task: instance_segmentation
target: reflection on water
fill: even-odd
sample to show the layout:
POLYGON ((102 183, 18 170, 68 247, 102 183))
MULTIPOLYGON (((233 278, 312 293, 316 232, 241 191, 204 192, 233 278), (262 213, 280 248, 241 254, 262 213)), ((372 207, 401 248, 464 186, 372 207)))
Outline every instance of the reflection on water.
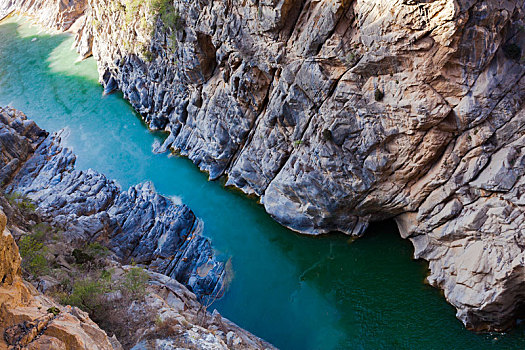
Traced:
POLYGON ((158 191, 176 201, 187 203, 204 222, 204 233, 211 238, 218 254, 225 260, 231 257, 235 276, 228 293, 213 305, 225 316, 283 349, 438 349, 523 348, 525 341, 524 329, 520 328, 506 335, 476 334, 466 331, 454 316, 454 309, 446 303, 440 293, 423 283, 426 272, 425 263, 411 260, 412 249, 409 243, 400 238, 392 221, 372 226, 365 237, 350 244, 346 236, 314 237, 299 236, 275 223, 255 201, 223 187, 220 182, 210 182, 188 159, 153 153, 151 148, 165 137, 162 133, 150 133, 120 93, 102 97, 102 89, 97 83, 96 65, 93 59, 76 63, 77 55, 71 50, 72 38, 65 35, 49 35, 19 19, 10 19, 0 25, 0 105, 11 105, 23 111, 49 131, 69 128, 64 142, 78 154, 77 166, 83 169, 94 168, 117 180, 123 188, 145 180, 153 181, 158 191))

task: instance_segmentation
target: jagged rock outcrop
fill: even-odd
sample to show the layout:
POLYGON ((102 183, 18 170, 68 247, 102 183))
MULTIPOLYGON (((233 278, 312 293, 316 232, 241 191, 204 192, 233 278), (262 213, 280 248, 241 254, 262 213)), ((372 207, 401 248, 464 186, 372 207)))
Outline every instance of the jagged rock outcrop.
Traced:
POLYGON ((170 147, 189 157, 213 179, 227 174, 228 184, 260 196, 267 211, 279 222, 299 232, 314 234, 337 231, 360 236, 370 221, 395 217, 403 237, 409 238, 415 245, 415 256, 430 261, 429 283, 444 290, 447 300, 457 308, 459 318, 471 329, 506 329, 522 311, 525 266, 523 256, 525 222, 521 197, 524 170, 523 139, 524 66, 521 53, 525 45, 524 0, 351 1, 279 0, 270 2, 180 1, 172 2, 181 19, 173 26, 166 26, 146 4, 134 7, 123 1, 89 0, 82 39, 92 42, 92 52, 98 63, 101 80, 108 92, 118 87, 152 127, 170 132, 164 147, 170 147))
MULTIPOLYGON (((192 349, 275 349, 272 345, 239 327, 215 311, 211 313, 206 309, 224 291, 225 265, 216 261, 209 241, 200 235, 202 225, 187 206, 175 204, 155 192, 151 183, 137 185, 124 192, 113 182, 93 170, 85 172, 74 170, 75 155, 61 146, 59 133, 50 135, 19 111, 0 107, 0 180, 11 199, 0 198, 0 207, 15 216, 17 226, 12 227, 20 237, 27 235, 26 231, 36 227, 34 220, 64 230, 44 245, 53 252, 49 258, 54 266, 65 269, 64 274, 79 274, 66 262, 73 257, 78 259, 72 246, 84 247, 90 242, 101 242, 113 251, 112 257, 97 257, 98 263, 111 270, 110 275, 122 278, 132 267, 119 264, 130 261, 141 264, 149 269, 149 281, 143 296, 128 303, 119 290, 104 294, 114 309, 105 313, 113 318, 105 322, 128 334, 122 344, 115 336, 110 338, 89 318, 88 314, 75 307, 59 305, 47 296, 41 294, 30 284, 22 280, 20 256, 15 241, 6 228, 6 216, 0 211, 0 302, 0 349, 120 349, 124 348, 143 349, 185 348, 192 349), (28 203, 35 203, 36 207, 26 214, 28 203), (179 281, 192 288, 193 292, 179 281)), ((37 289, 46 292, 58 288, 60 282, 51 276, 31 276, 37 289)), ((87 267, 83 267, 83 275, 88 273, 87 267)), ((111 284, 120 284, 119 279, 111 284)))
MULTIPOLYGON (((136 47, 123 47, 125 39, 140 38, 147 43, 147 33, 139 26, 122 30, 124 14, 109 10, 105 1, 90 1, 94 20, 107 24, 94 29, 93 49, 103 83, 116 85, 152 126, 171 132, 166 144, 187 156, 214 179, 226 173, 229 184, 260 196, 267 211, 279 222, 299 232, 315 234, 336 230, 360 236, 369 222, 395 216, 403 236, 414 242, 416 257, 430 261, 429 283, 444 290, 446 298, 458 309, 458 317, 471 329, 504 329, 510 325, 524 299, 523 212, 520 179, 523 174, 523 112, 525 68, 521 59, 521 48, 525 46, 524 1, 301 1, 285 0, 268 3, 174 2, 185 23, 183 29, 160 30, 162 23, 157 23, 157 31, 148 47, 153 55, 150 63, 136 47)), ((136 14, 150 18, 146 8, 136 14)))
POLYGON ((77 308, 65 307, 59 305, 52 300, 40 294, 30 285, 24 282, 21 277, 20 258, 17 246, 11 234, 6 228, 6 216, 0 210, 0 343, 0 349, 70 349, 117 350, 121 348, 115 339, 111 339, 82 311, 77 308))
POLYGON ((275 347, 241 328, 219 314, 216 310, 210 314, 197 300, 194 294, 177 281, 163 275, 151 273, 151 278, 146 297, 142 305, 132 304, 127 311, 127 316, 134 319, 134 323, 142 325, 137 329, 129 329, 136 334, 136 341, 133 350, 150 349, 182 349, 245 350, 275 350, 275 347))
MULTIPOLYGON (((103 295, 92 295, 92 297, 109 298, 107 305, 111 310, 94 311, 94 317, 106 320, 104 329, 114 334, 110 337, 79 308, 59 305, 47 296, 39 293, 34 286, 21 279, 21 260, 16 243, 6 226, 6 217, 0 210, 0 228, 2 232, 0 239, 0 349, 55 349, 59 350, 88 349, 158 349, 175 348, 198 349, 275 349, 272 345, 244 330, 222 316, 216 311, 210 313, 184 285, 162 274, 149 272, 149 281, 142 296, 131 300, 125 299, 121 292, 109 292, 103 295), (117 339, 115 332, 123 337, 117 339)), ((63 249, 64 243, 55 234, 55 238, 45 244, 57 254, 54 259, 61 268, 52 270, 56 273, 68 275, 89 274, 89 268, 85 265, 75 272, 73 267, 66 262, 72 249, 63 249)), ((22 211, 18 203, 7 201, 0 196, 0 207, 11 213, 18 212, 17 225, 26 226, 26 220, 44 219, 39 213, 22 211)), ((110 257, 98 257, 98 263, 110 267, 116 279, 110 283, 115 284, 133 268, 121 265, 110 257)), ((40 290, 51 291, 52 286, 45 287, 43 282, 54 280, 49 276, 29 276, 40 290)), ((10 226, 22 239, 30 233, 10 222, 10 226)), ((65 231, 60 238, 68 238, 65 231)))
POLYGON ((127 191, 121 191, 117 184, 94 170, 80 171, 74 169, 75 155, 68 149, 61 147, 59 134, 48 135, 22 113, 13 109, 0 108, 0 141, 2 156, 0 160, 0 179, 7 193, 16 193, 35 201, 39 211, 54 224, 64 228, 70 241, 92 242, 97 241, 106 244, 121 261, 145 264, 150 269, 170 276, 187 285, 201 298, 216 297, 223 291, 224 264, 216 260, 209 240, 201 236, 202 224, 187 206, 174 204, 168 199, 156 193, 151 183, 145 183, 132 187, 127 191))

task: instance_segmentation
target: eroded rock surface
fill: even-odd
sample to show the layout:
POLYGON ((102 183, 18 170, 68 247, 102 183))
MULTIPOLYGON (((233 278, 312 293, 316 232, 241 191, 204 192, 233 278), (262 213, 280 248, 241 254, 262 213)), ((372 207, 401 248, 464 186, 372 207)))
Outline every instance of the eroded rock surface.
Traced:
POLYGON ((87 8, 87 0, 48 0, 44 1, 22 0, 9 0, 0 2, 0 20, 6 16, 13 12, 20 12, 33 17, 41 24, 47 27, 62 31, 68 30, 74 24, 76 20, 83 16, 87 8))
POLYGON ((523 148, 524 65, 521 52, 525 45, 524 0, 353 1, 279 0, 258 2, 196 1, 173 1, 181 19, 176 26, 166 27, 146 4, 134 8, 124 1, 90 0, 83 28, 77 36, 81 53, 93 51, 106 92, 119 88, 152 128, 170 132, 164 148, 170 147, 189 157, 213 179, 227 174, 229 184, 260 196, 267 211, 279 222, 302 233, 316 234, 337 231, 360 236, 370 221, 396 217, 402 236, 412 240, 416 257, 430 261, 429 283, 442 289, 464 323, 472 329, 502 329, 508 327, 519 312, 523 300, 524 262, 522 233, 525 223, 522 200, 523 148))
POLYGON ((151 270, 168 275, 189 286, 200 298, 215 297, 223 288, 224 264, 216 260, 210 241, 201 235, 202 225, 187 206, 174 204, 168 199, 156 193, 151 183, 145 183, 132 187, 127 191, 121 191, 117 184, 94 170, 80 171, 74 169, 75 156, 69 149, 61 147, 59 134, 48 135, 22 113, 13 109, 0 108, 0 141, 3 156, 0 160, 0 173, 7 193, 15 193, 27 197, 35 202, 40 213, 47 217, 53 224, 64 228, 70 241, 93 242, 102 242, 110 248, 121 261, 144 264, 151 270))
MULTIPOLYGON (((317 234, 336 230, 360 236, 370 221, 396 217, 402 235, 414 242, 416 257, 430 261, 429 283, 444 290, 446 298, 458 309, 458 317, 471 329, 503 329, 510 325, 524 299, 523 229, 525 225, 520 180, 523 174, 523 136, 524 66, 520 53, 525 44, 523 1, 280 1, 255 3, 201 2, 174 2, 185 23, 181 30, 157 31, 151 43, 139 25, 128 31, 121 30, 123 17, 118 11, 110 11, 104 1, 91 1, 93 19, 106 25, 93 29, 93 50, 104 85, 115 84, 153 127, 170 131, 167 145, 186 155, 214 178, 226 174, 229 184, 260 196, 267 211, 279 222, 299 232, 317 234), (122 38, 142 38, 153 55, 151 62, 143 58, 139 47, 124 47, 122 38)), ((145 8, 138 15, 149 17, 145 8)))
POLYGON ((31 285, 24 282, 21 277, 20 258, 17 246, 10 232, 6 228, 6 215, 0 210, 0 343, 0 349, 71 349, 116 350, 120 349, 118 341, 112 340, 94 322, 90 320, 87 314, 77 308, 66 307, 59 305, 52 300, 40 294, 31 285), (48 312, 51 308, 56 314, 48 312))
POLYGON ((62 230, 43 244, 50 249, 48 260, 54 267, 54 273, 77 274, 67 261, 82 258, 74 252, 73 246, 84 247, 94 241, 107 245, 113 253, 110 257, 97 257, 97 263, 117 279, 110 282, 116 285, 133 267, 120 264, 132 261, 148 268, 149 280, 143 296, 128 303, 120 291, 102 295, 114 309, 105 312, 113 317, 103 325, 116 327, 127 335, 122 343, 115 336, 109 337, 80 308, 60 305, 40 292, 47 293, 60 288, 60 282, 51 276, 31 276, 34 286, 22 280, 20 256, 14 239, 6 228, 6 216, 0 210, 0 296, 0 349, 123 349, 161 349, 172 348, 203 349, 275 349, 272 345, 241 328, 215 311, 208 311, 209 305, 224 292, 225 265, 214 258, 210 241, 200 235, 203 226, 187 206, 175 204, 155 192, 151 183, 145 183, 123 191, 113 182, 93 170, 81 171, 74 170, 75 156, 71 151, 60 146, 60 134, 48 134, 16 109, 0 108, 0 179, 9 198, 0 197, 0 207, 15 218, 12 228, 20 239, 44 223, 62 230))

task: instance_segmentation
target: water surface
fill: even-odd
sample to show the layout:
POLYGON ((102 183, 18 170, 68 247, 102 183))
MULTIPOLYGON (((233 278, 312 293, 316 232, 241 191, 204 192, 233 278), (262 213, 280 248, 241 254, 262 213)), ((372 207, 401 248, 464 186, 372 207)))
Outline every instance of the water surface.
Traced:
POLYGON ((440 292, 424 284, 427 268, 425 263, 411 260, 413 250, 410 243, 400 238, 394 224, 390 222, 372 226, 367 232, 367 236, 352 243, 345 236, 315 237, 300 236, 276 224, 254 200, 247 198, 236 191, 225 189, 220 182, 211 182, 186 158, 152 154, 152 144, 163 140, 163 134, 149 132, 131 106, 118 94, 104 97, 97 81, 96 63, 91 59, 76 63, 77 55, 71 50, 72 38, 66 34, 52 35, 16 17, 0 23, 0 105, 10 105, 23 111, 47 131, 69 130, 65 142, 78 156, 77 167, 81 169, 93 168, 116 180, 123 188, 147 180, 152 180, 159 192, 189 205, 205 224, 205 235, 211 238, 218 255, 224 259, 231 258, 235 275, 227 295, 212 306, 233 321, 283 349, 504 349, 525 347, 525 329, 520 327, 508 334, 476 334, 466 331, 454 315, 456 311, 446 303, 440 292))

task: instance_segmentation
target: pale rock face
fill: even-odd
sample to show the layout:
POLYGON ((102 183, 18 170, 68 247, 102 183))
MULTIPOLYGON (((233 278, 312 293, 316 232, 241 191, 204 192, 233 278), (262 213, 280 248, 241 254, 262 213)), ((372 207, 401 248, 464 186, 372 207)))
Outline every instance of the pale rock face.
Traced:
MULTIPOLYGON (((509 325, 523 296, 523 214, 520 185, 522 176, 524 65, 507 50, 510 44, 525 48, 523 1, 359 1, 277 1, 257 4, 197 1, 187 5, 175 4, 184 19, 184 28, 176 32, 177 48, 171 51, 165 48, 171 40, 158 30, 150 46, 155 55, 151 63, 120 47, 118 37, 130 35, 119 29, 120 15, 107 11, 104 2, 92 2, 94 17, 109 24, 94 32, 94 51, 104 84, 114 83, 154 127, 171 131, 166 145, 188 156, 213 179, 226 173, 229 184, 260 196, 267 211, 279 222, 295 230, 312 234, 336 231, 362 235, 369 221, 395 217, 402 235, 415 243, 415 257, 430 261, 429 283, 443 289, 446 297, 458 310, 458 317, 471 329, 502 329, 509 325)), ((134 35, 140 38, 140 27, 134 35)))
POLYGON ((523 301, 524 261, 522 179, 525 168, 523 158, 525 70, 520 51, 525 45, 524 0, 353 1, 279 0, 258 2, 174 1, 183 21, 182 29, 164 31, 145 5, 133 12, 133 22, 126 18, 124 1, 90 0, 84 29, 78 37, 93 41, 93 53, 98 63, 101 80, 107 91, 119 88, 152 127, 170 132, 164 148, 170 147, 189 157, 213 179, 227 174, 229 184, 261 197, 266 210, 279 222, 299 232, 314 234, 339 231, 360 236, 370 221, 395 217, 403 237, 413 241, 416 256, 430 262, 429 283, 443 289, 446 297, 458 310, 458 317, 471 329, 503 329, 510 325, 523 301), (149 34, 155 24, 157 28, 152 39, 149 34))
POLYGON ((87 314, 76 308, 59 306, 51 300, 41 295, 33 288, 22 281, 20 265, 21 261, 17 246, 11 234, 6 228, 6 217, 0 210, 0 275, 1 279, 0 286, 0 349, 5 349, 9 346, 23 346, 28 349, 78 349, 111 350, 115 349, 106 334, 94 322, 90 320, 87 314), (5 330, 23 322, 27 322, 21 333, 9 333, 17 336, 9 337, 4 334, 5 330), (45 311, 52 307, 60 309, 60 313, 56 316, 45 311))

